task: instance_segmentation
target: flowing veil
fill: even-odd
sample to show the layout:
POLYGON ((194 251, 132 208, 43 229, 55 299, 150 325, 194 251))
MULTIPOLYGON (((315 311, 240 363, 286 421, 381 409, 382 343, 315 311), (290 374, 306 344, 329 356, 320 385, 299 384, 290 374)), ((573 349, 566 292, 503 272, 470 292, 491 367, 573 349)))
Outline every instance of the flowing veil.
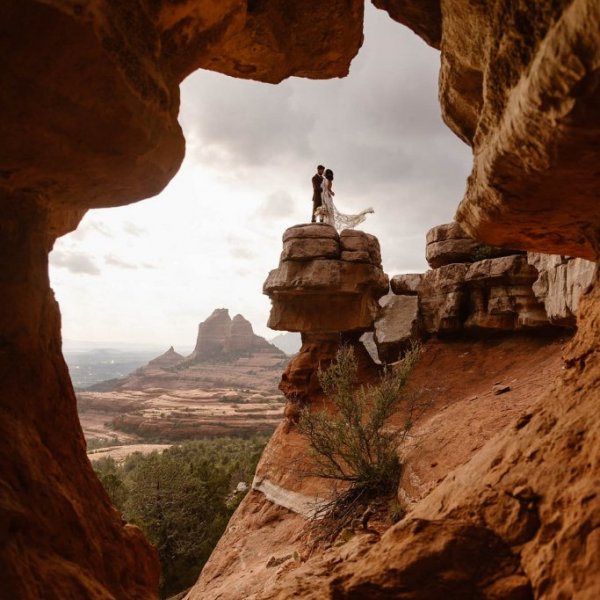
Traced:
POLYGON ((341 231, 345 229, 352 229, 361 223, 365 221, 367 214, 374 213, 374 209, 370 207, 356 214, 346 214, 339 211, 333 201, 333 197, 324 183, 323 188, 322 198, 326 213, 324 222, 334 226, 337 231, 341 231))

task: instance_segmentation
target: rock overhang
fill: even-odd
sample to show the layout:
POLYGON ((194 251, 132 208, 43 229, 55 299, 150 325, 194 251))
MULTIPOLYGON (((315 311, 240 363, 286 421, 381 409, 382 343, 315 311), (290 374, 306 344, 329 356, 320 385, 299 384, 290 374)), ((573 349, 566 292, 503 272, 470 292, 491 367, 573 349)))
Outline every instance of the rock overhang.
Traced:
POLYGON ((389 290, 389 281, 381 267, 381 257, 378 241, 374 236, 360 231, 343 230, 339 235, 332 226, 319 224, 307 224, 288 228, 283 236, 283 249, 278 268, 270 272, 263 286, 263 292, 270 297, 272 304, 268 325, 272 329, 307 333, 348 332, 358 332, 371 330, 378 311, 377 300, 389 290))

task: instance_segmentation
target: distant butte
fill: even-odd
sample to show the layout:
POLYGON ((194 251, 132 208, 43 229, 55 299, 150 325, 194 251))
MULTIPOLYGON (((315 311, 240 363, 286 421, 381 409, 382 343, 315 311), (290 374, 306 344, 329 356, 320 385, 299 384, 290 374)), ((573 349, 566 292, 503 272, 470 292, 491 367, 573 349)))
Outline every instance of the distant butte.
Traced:
POLYGON ((199 324, 196 346, 193 352, 185 361, 184 365, 202 362, 217 362, 238 357, 245 354, 262 353, 276 354, 284 357, 285 353, 262 337, 254 333, 251 323, 240 314, 235 315, 233 319, 230 318, 228 309, 224 308, 214 309, 212 314, 204 321, 199 324))

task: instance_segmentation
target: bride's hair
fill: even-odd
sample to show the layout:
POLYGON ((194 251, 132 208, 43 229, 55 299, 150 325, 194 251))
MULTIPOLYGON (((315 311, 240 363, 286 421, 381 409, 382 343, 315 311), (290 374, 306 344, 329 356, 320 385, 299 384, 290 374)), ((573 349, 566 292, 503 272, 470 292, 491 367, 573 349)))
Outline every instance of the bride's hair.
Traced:
POLYGON ((325 178, 329 180, 329 181, 333 181, 334 177, 333 171, 330 169, 326 169, 325 172, 325 178))

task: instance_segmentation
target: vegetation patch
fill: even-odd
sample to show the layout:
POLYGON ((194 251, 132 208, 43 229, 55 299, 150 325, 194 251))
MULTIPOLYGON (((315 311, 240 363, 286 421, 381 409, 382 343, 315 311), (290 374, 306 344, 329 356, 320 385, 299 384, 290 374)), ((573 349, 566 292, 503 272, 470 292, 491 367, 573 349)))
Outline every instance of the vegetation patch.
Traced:
POLYGON ((120 465, 110 458, 99 459, 93 465, 99 478, 112 501, 128 522, 138 525, 157 548, 161 564, 160 597, 166 598, 193 585, 216 544, 222 535, 231 516, 245 495, 246 491, 237 491, 239 482, 251 483, 261 452, 269 439, 265 436, 256 436, 249 440, 226 438, 189 442, 168 449, 161 453, 155 452, 149 454, 133 453, 120 465))
POLYGON ((308 407, 302 411, 298 426, 300 432, 308 441, 312 455, 311 466, 303 474, 332 481, 332 500, 317 511, 315 519, 324 537, 334 538, 369 505, 378 504, 381 499, 396 494, 403 469, 399 456, 399 450, 407 438, 415 419, 424 407, 417 402, 417 394, 407 388, 408 377, 421 354, 421 347, 415 344, 395 368, 387 368, 377 385, 359 386, 357 373, 358 367, 352 347, 343 347, 337 354, 336 359, 327 370, 319 371, 319 381, 327 398, 331 401, 332 409, 308 407), (387 421, 396 413, 403 416, 400 426, 390 427, 387 421))

